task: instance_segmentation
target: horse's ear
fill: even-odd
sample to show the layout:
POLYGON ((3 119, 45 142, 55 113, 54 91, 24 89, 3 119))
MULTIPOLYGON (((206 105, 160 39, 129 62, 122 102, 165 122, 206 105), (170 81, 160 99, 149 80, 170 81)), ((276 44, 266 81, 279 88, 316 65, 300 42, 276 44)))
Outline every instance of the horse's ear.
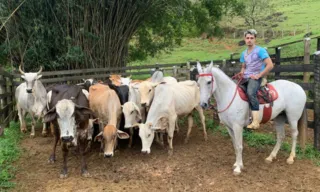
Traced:
POLYGON ((213 61, 212 60, 206 70, 207 73, 210 73, 212 69, 213 65, 213 61))
POLYGON ((201 65, 199 61, 197 61, 197 65, 198 73, 203 73, 203 71, 201 65))

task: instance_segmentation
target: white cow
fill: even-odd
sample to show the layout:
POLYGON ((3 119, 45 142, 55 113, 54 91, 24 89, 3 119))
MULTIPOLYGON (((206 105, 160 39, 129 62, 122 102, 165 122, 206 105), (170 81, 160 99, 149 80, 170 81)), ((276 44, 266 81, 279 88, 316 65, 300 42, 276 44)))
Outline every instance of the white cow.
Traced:
POLYGON ((154 138, 154 134, 155 130, 161 130, 165 128, 168 134, 169 152, 168 150, 170 156, 173 151, 172 142, 177 116, 186 115, 188 116, 188 130, 185 142, 188 142, 189 137, 193 123, 193 119, 191 113, 195 109, 198 111, 201 121, 203 127, 203 131, 205 140, 207 140, 207 135, 205 125, 205 118, 202 109, 200 105, 200 92, 196 82, 188 80, 188 81, 181 82, 173 84, 159 84, 155 89, 155 96, 152 104, 149 111, 146 122, 145 124, 139 124, 139 135, 142 141, 142 153, 150 153, 150 149, 152 142, 154 138))
MULTIPOLYGON (((26 73, 22 71, 21 66, 19 66, 19 70, 21 74, 21 78, 26 81, 22 83, 16 88, 15 94, 15 98, 17 102, 17 106, 18 114, 20 122, 20 128, 22 132, 27 132, 25 118, 26 113, 30 114, 32 118, 32 128, 30 136, 33 137, 35 136, 35 131, 34 129, 36 121, 35 120, 35 116, 39 118, 43 116, 47 111, 46 107, 47 99, 47 93, 45 88, 39 79, 43 76, 41 74, 42 70, 42 66, 37 73, 26 73)), ((42 135, 45 136, 47 135, 46 125, 47 124, 43 123, 42 135)))

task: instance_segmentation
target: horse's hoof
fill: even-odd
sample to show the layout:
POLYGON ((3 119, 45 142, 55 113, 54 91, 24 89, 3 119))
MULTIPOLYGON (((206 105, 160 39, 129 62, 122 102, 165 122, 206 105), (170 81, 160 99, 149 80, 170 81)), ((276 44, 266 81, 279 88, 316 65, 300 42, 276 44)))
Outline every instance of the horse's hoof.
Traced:
POLYGON ((236 176, 240 175, 241 173, 241 171, 233 171, 233 175, 236 176))
POLYGON ((292 159, 287 159, 287 164, 291 165, 292 164, 294 163, 294 160, 292 159))
POLYGON ((273 160, 271 159, 273 158, 266 158, 265 161, 266 162, 264 163, 271 164, 273 160))
POLYGON ((60 174, 60 179, 64 179, 68 177, 68 174, 60 174))

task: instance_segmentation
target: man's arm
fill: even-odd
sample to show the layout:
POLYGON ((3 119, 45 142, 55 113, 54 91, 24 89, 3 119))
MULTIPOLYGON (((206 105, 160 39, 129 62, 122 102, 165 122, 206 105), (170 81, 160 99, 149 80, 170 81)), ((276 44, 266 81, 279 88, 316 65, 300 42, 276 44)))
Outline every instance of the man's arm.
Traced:
POLYGON ((265 64, 266 62, 266 66, 264 70, 260 72, 259 76, 262 77, 268 75, 268 73, 272 70, 274 66, 270 57, 267 58, 263 60, 264 62, 265 64))

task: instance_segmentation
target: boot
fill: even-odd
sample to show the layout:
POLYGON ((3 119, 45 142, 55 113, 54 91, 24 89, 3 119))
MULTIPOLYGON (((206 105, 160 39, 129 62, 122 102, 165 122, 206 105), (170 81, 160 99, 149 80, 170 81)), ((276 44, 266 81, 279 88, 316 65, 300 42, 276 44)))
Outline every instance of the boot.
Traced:
POLYGON ((252 111, 253 120, 251 124, 247 126, 247 128, 252 129, 258 129, 260 125, 259 111, 252 111))

